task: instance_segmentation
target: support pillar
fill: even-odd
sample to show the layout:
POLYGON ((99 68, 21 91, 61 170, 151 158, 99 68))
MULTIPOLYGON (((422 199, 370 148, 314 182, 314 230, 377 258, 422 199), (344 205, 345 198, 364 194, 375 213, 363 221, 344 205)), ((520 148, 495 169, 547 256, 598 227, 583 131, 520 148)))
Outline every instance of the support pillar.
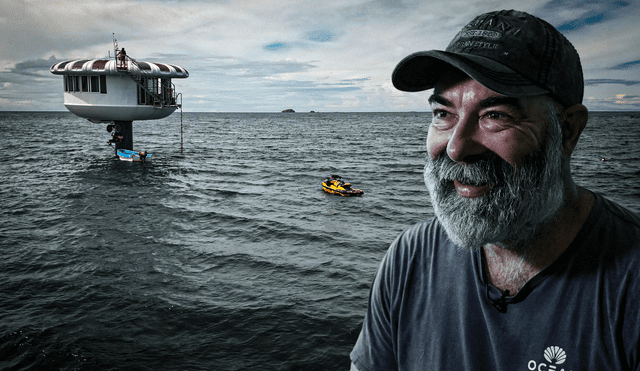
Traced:
POLYGON ((115 143, 115 148, 116 154, 118 149, 124 149, 133 150, 133 140, 132 125, 132 121, 114 121, 114 127, 117 129, 119 126, 120 130, 116 132, 116 136, 123 136, 119 143, 115 143))

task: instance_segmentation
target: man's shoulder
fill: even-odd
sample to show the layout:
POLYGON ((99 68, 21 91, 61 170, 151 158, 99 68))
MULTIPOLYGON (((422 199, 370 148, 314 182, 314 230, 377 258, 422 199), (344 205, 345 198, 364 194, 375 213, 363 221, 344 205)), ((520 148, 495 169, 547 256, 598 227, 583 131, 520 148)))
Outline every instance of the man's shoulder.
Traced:
POLYGON ((464 250, 455 245, 447 236, 446 232, 438 220, 434 218, 414 225, 403 231, 389 248, 378 269, 376 283, 387 288, 386 292, 392 297, 401 298, 406 291, 416 287, 446 287, 455 283, 459 289, 461 281, 467 281, 476 277, 474 253, 468 250, 464 250))
POLYGON ((445 231, 436 217, 417 223, 404 230, 398 237, 393 245, 399 245, 403 246, 408 245, 418 245, 422 246, 426 244, 432 245, 442 243, 449 241, 445 231))
POLYGON ((588 235, 587 239, 611 247, 616 246, 615 250, 633 252, 640 257, 640 216, 636 213, 623 206, 600 195, 597 195, 596 207, 594 207, 593 214, 593 222, 589 223, 583 228, 588 235))
POLYGON ((578 240, 587 250, 583 250, 582 258, 587 259, 591 256, 598 256, 601 261, 617 262, 613 265, 605 265, 609 267, 617 267, 623 270, 630 270, 637 271, 637 266, 640 262, 640 216, 636 213, 623 206, 600 195, 596 195, 596 203, 592 212, 591 221, 586 224, 578 240))
POLYGON ((387 254, 387 259, 409 261, 429 259, 435 255, 450 254, 460 251, 448 237, 445 230, 436 217, 422 222, 417 223, 406 229, 401 233, 391 245, 387 254))
POLYGON ((596 196, 601 200, 602 208, 601 207, 602 213, 608 213, 612 221, 619 224, 626 224, 629 228, 634 229, 640 231, 640 215, 637 213, 623 206, 618 203, 596 194, 596 196))
POLYGON ((427 220, 419 222, 407 228, 402 232, 401 236, 406 234, 407 235, 413 235, 427 233, 434 233, 439 231, 442 227, 437 218, 434 217, 427 220))

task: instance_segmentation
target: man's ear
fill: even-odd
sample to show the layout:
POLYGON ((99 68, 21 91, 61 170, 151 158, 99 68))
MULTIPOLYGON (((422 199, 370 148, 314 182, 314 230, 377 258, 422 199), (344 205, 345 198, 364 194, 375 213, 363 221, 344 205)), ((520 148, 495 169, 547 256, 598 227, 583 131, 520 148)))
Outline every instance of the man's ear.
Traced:
POLYGON ((565 110, 562 115, 562 122, 563 146, 565 157, 570 157, 577 143, 579 138, 587 123, 588 119, 588 110, 583 104, 577 104, 570 107, 565 110))

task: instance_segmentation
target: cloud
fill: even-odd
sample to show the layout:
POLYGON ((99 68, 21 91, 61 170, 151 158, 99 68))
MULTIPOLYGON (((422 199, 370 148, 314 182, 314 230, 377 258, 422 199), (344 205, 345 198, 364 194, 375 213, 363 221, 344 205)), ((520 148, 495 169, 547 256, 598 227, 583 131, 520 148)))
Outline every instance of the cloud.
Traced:
POLYGON ((372 110, 418 110, 426 108, 423 95, 397 92, 391 84, 390 75, 397 62, 412 52, 431 49, 444 49, 460 28, 480 13, 492 10, 514 8, 537 15, 564 29, 582 56, 589 95, 602 100, 617 94, 638 95, 640 90, 635 73, 640 63, 636 50, 640 40, 637 22, 639 12, 632 2, 583 0, 428 0, 327 0, 319 6, 317 1, 305 0, 260 1, 148 0, 71 0, 49 2, 17 0, 1 0, 0 5, 0 30, 4 31, 0 44, 0 110, 11 106, 6 102, 30 102, 41 109, 63 109, 60 76, 51 75, 48 68, 58 60, 103 58, 113 53, 112 32, 133 58, 145 61, 172 63, 190 71, 189 79, 175 81, 176 88, 185 98, 185 107, 205 111, 280 111, 283 106, 372 110))
POLYGON ((213 74, 225 76, 238 76, 247 78, 252 77, 264 78, 276 75, 305 72, 313 69, 317 67, 316 62, 311 61, 301 62, 289 59, 273 61, 267 60, 249 60, 241 58, 227 57, 211 57, 199 62, 191 69, 194 73, 213 74))
POLYGON ((631 6, 628 2, 607 0, 602 1, 582 0, 553 0, 544 5, 542 9, 543 14, 541 16, 552 24, 560 31, 564 33, 577 31, 586 27, 613 21, 625 16, 624 8, 631 6))
POLYGON ((321 92, 337 92, 360 91, 363 89, 352 81, 339 81, 335 83, 319 83, 309 80, 271 80, 266 86, 286 89, 287 91, 306 92, 320 93, 321 92))
POLYGON ((62 79, 58 76, 52 75, 49 70, 51 66, 60 61, 52 55, 49 59, 37 59, 24 61, 17 63, 11 67, 0 71, 0 109, 5 110, 59 110, 63 108, 62 103, 62 79))
POLYGON ((326 29, 320 29, 311 31, 307 33, 307 39, 311 41, 320 42, 329 42, 334 40, 335 36, 335 34, 329 30, 325 28, 326 29))
POLYGON ((600 13, 598 14, 590 15, 581 19, 577 19, 559 26, 557 29, 562 32, 565 31, 572 31, 590 25, 602 22, 605 18, 605 13, 600 13))
POLYGON ((320 43, 327 43, 336 40, 337 37, 335 33, 325 27, 312 30, 292 41, 287 42, 285 41, 280 41, 267 44, 262 49, 273 52, 285 52, 295 48, 308 49, 313 47, 313 44, 320 43))
POLYGON ((585 79, 585 86, 590 86, 606 84, 619 84, 627 86, 631 86, 640 84, 640 80, 635 80, 615 79, 585 79))
POLYGON ((51 66, 61 61, 54 56, 52 56, 47 59, 35 59, 23 61, 16 63, 12 66, 10 65, 6 68, 0 71, 0 83, 3 83, 5 88, 20 86, 32 86, 37 83, 42 83, 42 81, 51 81, 59 79, 59 77, 51 74, 50 69, 51 66))
POLYGON ((9 72, 20 75, 43 77, 53 77, 50 73, 50 67, 55 64, 62 61, 58 59, 53 55, 48 59, 41 59, 29 60, 17 63, 9 72))
POLYGON ((640 95, 627 95, 626 94, 622 95, 623 100, 624 99, 631 100, 640 100, 640 95))
POLYGON ((630 69, 631 68, 640 66, 640 60, 634 60, 636 61, 632 61, 616 65, 611 68, 611 69, 618 70, 630 69))

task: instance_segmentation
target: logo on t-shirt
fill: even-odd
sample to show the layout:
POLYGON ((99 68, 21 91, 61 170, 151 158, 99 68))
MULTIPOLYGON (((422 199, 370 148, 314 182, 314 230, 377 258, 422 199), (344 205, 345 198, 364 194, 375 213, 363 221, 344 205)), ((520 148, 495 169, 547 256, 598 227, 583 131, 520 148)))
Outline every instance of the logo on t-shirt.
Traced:
POLYGON ((542 362, 538 363, 534 360, 529 361, 528 366, 529 371, 570 371, 563 368, 559 368, 559 365, 563 365, 567 358, 566 352, 558 346, 551 346, 546 348, 543 354, 544 358, 548 363, 542 362))

